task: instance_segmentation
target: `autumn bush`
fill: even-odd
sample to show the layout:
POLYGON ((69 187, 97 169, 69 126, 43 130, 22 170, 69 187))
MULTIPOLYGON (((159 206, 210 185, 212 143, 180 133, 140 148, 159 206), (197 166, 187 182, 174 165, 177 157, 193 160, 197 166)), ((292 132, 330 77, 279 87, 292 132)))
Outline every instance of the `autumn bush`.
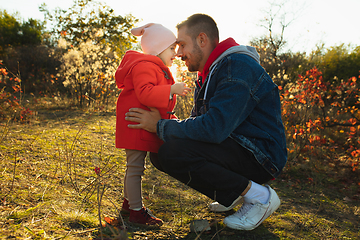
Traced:
POLYGON ((104 33, 102 29, 97 29, 90 35, 89 39, 81 43, 77 46, 74 46, 67 42, 64 38, 60 38, 58 46, 66 50, 61 59, 61 67, 59 73, 65 80, 63 83, 68 94, 74 102, 74 104, 80 107, 88 107, 95 103, 105 106, 115 103, 111 100, 115 99, 119 92, 116 86, 114 75, 120 61, 119 57, 107 44, 94 44, 94 41, 100 41, 97 39, 102 37, 104 33))
POLYGON ((288 84, 286 88, 282 89, 283 119, 286 130, 289 154, 289 160, 307 160, 313 156, 322 159, 332 158, 336 155, 348 162, 353 171, 359 168, 360 145, 360 129, 359 90, 359 82, 357 77, 352 77, 347 80, 341 80, 341 85, 336 78, 333 82, 327 82, 323 80, 322 73, 315 68, 307 71, 305 75, 299 77, 296 83, 292 84, 288 84))
POLYGON ((176 105, 174 111, 175 111, 175 115, 180 119, 185 119, 189 117, 191 113, 192 108, 194 101, 195 82, 197 78, 197 74, 196 73, 192 73, 187 71, 187 68, 183 62, 179 60, 175 60, 174 64, 176 72, 174 73, 174 77, 177 81, 186 83, 187 87, 191 88, 193 90, 190 92, 185 96, 177 96, 177 100, 176 105))
POLYGON ((11 77, 7 71, 6 68, 2 67, 2 62, 0 59, 0 121, 4 121, 4 122, 12 120, 13 121, 17 121, 25 123, 30 121, 30 118, 33 113, 29 108, 25 108, 21 103, 21 96, 22 92, 21 87, 21 79, 15 76, 11 77))
POLYGON ((7 47, 2 55, 3 63, 8 70, 8 72, 16 74, 22 80, 21 85, 24 94, 29 94, 31 93, 37 96, 52 96, 52 95, 64 92, 64 87, 61 80, 57 75, 60 63, 61 52, 55 48, 50 48, 44 45, 25 45, 23 46, 7 47))

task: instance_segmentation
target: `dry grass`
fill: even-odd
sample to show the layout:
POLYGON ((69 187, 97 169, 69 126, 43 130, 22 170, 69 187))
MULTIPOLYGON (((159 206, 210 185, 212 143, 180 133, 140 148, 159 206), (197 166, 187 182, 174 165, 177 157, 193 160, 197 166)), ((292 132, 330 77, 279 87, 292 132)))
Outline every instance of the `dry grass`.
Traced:
POLYGON ((340 164, 325 166, 321 165, 321 159, 316 159, 316 163, 290 163, 282 176, 270 184, 276 189, 282 201, 281 208, 256 229, 249 232, 235 231, 227 228, 221 223, 226 214, 215 214, 208 211, 207 205, 211 200, 157 170, 148 163, 143 181, 144 203, 159 217, 163 219, 165 223, 160 229, 150 230, 134 227, 125 222, 128 230, 124 231, 119 228, 100 228, 99 215, 103 224, 106 216, 117 217, 121 206, 125 164, 124 151, 114 148, 115 115, 107 113, 88 113, 75 111, 49 111, 39 112, 38 121, 29 125, 3 124, 0 130, 0 237, 6 239, 102 239, 208 239, 360 239, 359 179, 357 173, 350 172, 340 164), (189 223, 196 219, 207 219, 212 225, 212 230, 198 235, 189 232, 189 223), (101 168, 100 176, 95 173, 94 167, 101 168))

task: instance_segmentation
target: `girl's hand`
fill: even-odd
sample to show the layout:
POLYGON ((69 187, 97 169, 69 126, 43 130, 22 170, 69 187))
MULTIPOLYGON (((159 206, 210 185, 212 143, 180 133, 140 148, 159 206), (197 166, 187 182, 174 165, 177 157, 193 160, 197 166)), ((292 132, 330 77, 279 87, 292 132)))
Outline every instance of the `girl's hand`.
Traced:
POLYGON ((171 95, 176 94, 181 96, 185 96, 187 93, 191 91, 191 88, 186 87, 186 83, 182 82, 178 82, 180 83, 176 83, 171 86, 171 95))

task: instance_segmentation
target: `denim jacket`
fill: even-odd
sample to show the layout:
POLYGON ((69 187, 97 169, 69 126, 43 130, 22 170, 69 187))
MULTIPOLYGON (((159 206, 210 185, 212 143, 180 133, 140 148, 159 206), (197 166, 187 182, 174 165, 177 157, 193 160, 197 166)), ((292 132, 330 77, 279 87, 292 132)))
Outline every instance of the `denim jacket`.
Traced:
POLYGON ((201 88, 197 88, 195 92, 195 104, 190 118, 183 120, 160 120, 157 125, 157 134, 164 142, 176 138, 189 139, 212 143, 220 143, 229 137, 233 139, 242 146, 252 152, 257 160, 273 177, 277 177, 287 162, 287 154, 285 134, 281 114, 281 106, 278 88, 251 52, 247 51, 245 46, 237 46, 229 49, 220 56, 210 67, 210 72, 201 88))

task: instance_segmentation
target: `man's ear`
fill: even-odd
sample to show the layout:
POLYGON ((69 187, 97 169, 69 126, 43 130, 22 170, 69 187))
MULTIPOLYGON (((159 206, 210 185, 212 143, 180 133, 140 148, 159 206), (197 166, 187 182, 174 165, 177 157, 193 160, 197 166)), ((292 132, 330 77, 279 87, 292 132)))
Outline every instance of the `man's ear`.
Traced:
POLYGON ((197 42, 200 47, 204 47, 208 44, 209 40, 207 35, 205 33, 201 32, 197 37, 197 42))

